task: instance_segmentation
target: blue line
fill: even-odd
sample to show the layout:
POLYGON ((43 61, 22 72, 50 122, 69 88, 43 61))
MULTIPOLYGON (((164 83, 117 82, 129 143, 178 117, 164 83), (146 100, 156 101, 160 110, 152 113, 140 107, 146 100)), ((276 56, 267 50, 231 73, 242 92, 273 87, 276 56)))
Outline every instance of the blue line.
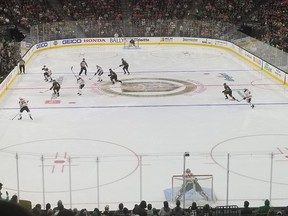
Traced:
MULTIPOLYGON (((109 106, 73 106, 53 107, 30 107, 30 109, 45 109, 49 110, 56 109, 109 109, 128 108, 165 108, 184 107, 212 107, 231 106, 248 106, 248 104, 246 103, 236 104, 223 104, 219 103, 221 104, 181 104, 175 105, 171 104, 163 105, 130 105, 124 106, 126 105, 121 106, 117 105, 109 106)), ((254 104, 256 108, 259 104, 261 106, 271 106, 284 105, 288 105, 288 101, 287 103, 258 103, 254 104)), ((9 107, 5 108, 0 108, 0 110, 11 110, 20 109, 17 107, 9 107)))

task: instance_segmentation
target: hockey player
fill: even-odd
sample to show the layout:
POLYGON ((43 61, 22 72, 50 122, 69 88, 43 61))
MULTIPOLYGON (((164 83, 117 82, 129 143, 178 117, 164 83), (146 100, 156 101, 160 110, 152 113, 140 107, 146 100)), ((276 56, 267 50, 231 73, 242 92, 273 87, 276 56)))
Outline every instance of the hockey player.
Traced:
POLYGON ((61 87, 59 83, 55 80, 54 79, 52 85, 50 89, 51 91, 53 88, 54 94, 55 95, 58 97, 60 96, 59 91, 61 87))
POLYGON ((22 115, 23 111, 26 111, 29 115, 30 119, 33 120, 32 116, 31 115, 30 111, 28 107, 28 102, 30 101, 23 99, 25 98, 21 98, 20 96, 19 101, 20 111, 18 120, 21 120, 22 119, 22 115))
POLYGON ((77 80, 78 86, 79 84, 78 93, 77 93, 80 97, 82 94, 82 89, 83 89, 85 85, 85 81, 80 77, 78 77, 77 80))
POLYGON ((135 47, 135 40, 133 38, 129 41, 129 45, 131 48, 131 46, 135 47))
POLYGON ((176 200, 179 200, 182 196, 186 195, 184 193, 184 188, 186 193, 187 192, 193 189, 198 193, 207 201, 209 200, 209 198, 205 192, 204 192, 202 188, 198 182, 198 179, 195 177, 194 176, 189 168, 185 170, 185 179, 186 177, 185 185, 182 185, 182 186, 176 197, 176 200))
POLYGON ((48 66, 47 68, 45 64, 42 69, 44 72, 44 80, 47 82, 48 81, 52 82, 52 76, 51 78, 52 72, 49 68, 48 70, 48 66))
POLYGON ((225 95, 225 99, 228 99, 228 96, 232 98, 233 100, 237 100, 233 97, 231 88, 225 83, 222 85, 224 86, 224 90, 221 92, 225 95))
POLYGON ((19 66, 20 74, 23 74, 21 73, 25 74, 25 62, 23 58, 21 58, 19 62, 19 66))
POLYGON ((110 67, 109 72, 111 73, 107 76, 110 76, 110 79, 113 85, 114 83, 115 85, 115 81, 118 82, 122 83, 122 81, 117 79, 117 75, 110 67))
POLYGON ((254 108, 254 104, 251 103, 252 95, 250 91, 249 90, 245 88, 244 91, 244 95, 243 100, 246 100, 249 105, 250 105, 252 109, 254 108))
POLYGON ((103 73, 104 73, 102 68, 98 65, 96 65, 97 71, 94 75, 98 75, 98 82, 102 82, 102 78, 101 77, 103 73))
POLYGON ((83 58, 80 64, 80 68, 81 68, 79 73, 79 77, 81 75, 84 70, 85 75, 87 75, 87 71, 88 65, 86 61, 85 62, 85 58, 83 58))
POLYGON ((129 76, 130 72, 128 71, 129 65, 126 60, 123 59, 123 58, 121 59, 122 63, 122 64, 118 66, 121 67, 123 66, 123 68, 122 68, 124 72, 125 75, 127 73, 129 76))

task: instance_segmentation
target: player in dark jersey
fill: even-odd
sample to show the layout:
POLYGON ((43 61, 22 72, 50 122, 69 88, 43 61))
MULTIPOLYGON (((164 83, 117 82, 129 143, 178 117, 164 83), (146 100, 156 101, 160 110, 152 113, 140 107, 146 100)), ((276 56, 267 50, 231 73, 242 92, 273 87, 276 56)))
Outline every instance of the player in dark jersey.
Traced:
POLYGON ((131 46, 135 47, 135 40, 132 38, 129 42, 129 46, 131 46))
POLYGON ((110 76, 110 81, 111 79, 112 84, 115 84, 115 81, 118 82, 122 83, 122 81, 117 79, 117 74, 111 69, 109 69, 110 74, 107 76, 110 76))
POLYGON ((224 86, 224 90, 221 92, 225 95, 225 99, 228 99, 228 96, 232 98, 233 100, 237 100, 233 97, 231 88, 225 83, 222 85, 224 86))
POLYGON ((53 88, 54 93, 57 97, 60 96, 59 91, 61 87, 59 83, 55 80, 53 80, 52 87, 49 89, 52 90, 53 88))
POLYGON ((118 66, 121 67, 123 66, 123 68, 122 68, 124 72, 125 75, 127 73, 129 76, 130 72, 128 71, 129 65, 126 60, 125 61, 122 57, 121 61, 122 59, 122 64, 118 66))
POLYGON ((21 120, 22 119, 22 115, 23 111, 26 111, 29 115, 30 119, 33 120, 32 116, 31 115, 30 111, 28 107, 28 102, 30 101, 23 99, 25 98, 21 98, 20 96, 19 101, 20 111, 18 120, 21 120))

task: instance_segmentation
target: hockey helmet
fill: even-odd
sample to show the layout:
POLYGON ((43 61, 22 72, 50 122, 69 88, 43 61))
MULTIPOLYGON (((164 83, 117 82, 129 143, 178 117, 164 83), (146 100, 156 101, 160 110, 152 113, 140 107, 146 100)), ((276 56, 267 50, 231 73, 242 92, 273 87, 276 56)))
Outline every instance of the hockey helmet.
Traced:
POLYGON ((21 97, 19 97, 19 100, 25 100, 21 97))
POLYGON ((85 58, 83 58, 83 61, 85 61, 85 58))
POLYGON ((227 83, 222 84, 225 86, 226 84, 227 83))
POLYGON ((187 174, 191 173, 191 171, 188 167, 185 171, 187 174))

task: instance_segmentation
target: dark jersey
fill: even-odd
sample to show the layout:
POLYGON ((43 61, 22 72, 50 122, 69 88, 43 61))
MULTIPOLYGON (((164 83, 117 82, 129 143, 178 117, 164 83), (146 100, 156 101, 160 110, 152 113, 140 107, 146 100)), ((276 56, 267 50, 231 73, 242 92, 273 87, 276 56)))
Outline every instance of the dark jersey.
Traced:
POLYGON ((52 89, 60 89, 60 84, 56 81, 54 81, 51 88, 50 87, 50 91, 52 89))

